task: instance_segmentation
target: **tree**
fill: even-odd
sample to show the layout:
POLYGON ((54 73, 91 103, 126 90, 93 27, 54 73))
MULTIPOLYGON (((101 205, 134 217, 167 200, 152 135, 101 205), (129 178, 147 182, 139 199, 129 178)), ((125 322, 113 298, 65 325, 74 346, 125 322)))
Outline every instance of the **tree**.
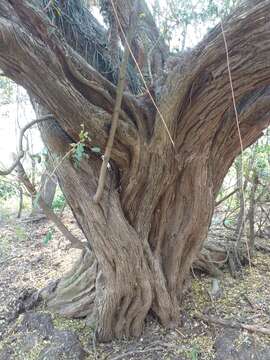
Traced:
MULTIPOLYGON (((80 1, 0 0, 0 67, 6 75, 27 89, 39 114, 50 113, 56 118, 38 123, 41 134, 53 160, 58 164, 56 172, 60 186, 92 250, 83 252, 81 257, 67 276, 61 280, 49 297, 48 306, 68 316, 86 317, 94 324, 98 338, 104 341, 124 335, 139 335, 150 309, 164 326, 174 326, 179 320, 179 306, 185 281, 191 265, 203 245, 211 220, 216 196, 226 173, 241 149, 233 105, 223 35, 225 34, 243 147, 249 146, 260 136, 269 123, 270 101, 269 39, 270 23, 267 15, 270 9, 270 1, 248 1, 239 6, 223 23, 224 34, 219 24, 192 50, 178 55, 167 67, 169 52, 144 0, 139 0, 138 28, 145 30, 135 33, 130 47, 147 77, 149 92, 144 90, 144 84, 136 71, 135 59, 130 57, 124 94, 104 192, 100 202, 95 204, 93 198, 96 191, 103 154, 106 147, 117 88, 117 70, 110 58, 109 48, 106 44, 106 32, 80 1), (90 136, 83 141, 83 151, 79 164, 73 158, 70 145, 80 142, 81 125, 90 136), (144 52, 144 45, 152 50, 150 54, 144 52)), ((113 16, 114 9, 118 15, 117 31, 124 45, 125 39, 121 31, 127 32, 133 1, 119 0, 109 3, 105 9, 113 16)))
POLYGON ((190 42, 190 29, 192 26, 193 34, 193 39, 195 34, 200 32, 201 28, 203 28, 216 25, 221 15, 227 15, 239 2, 239 0, 225 0, 221 2, 217 0, 203 0, 199 1, 193 0, 188 1, 182 0, 171 0, 165 3, 161 4, 156 0, 153 9, 156 22, 158 22, 160 28, 163 29, 163 34, 169 44, 171 41, 174 43, 173 47, 177 49, 179 48, 183 51, 187 46, 190 47, 189 40, 190 42))
MULTIPOLYGON (((40 189, 39 191, 41 196, 44 200, 50 209, 52 206, 56 191, 57 184, 57 180, 55 176, 53 175, 49 175, 54 171, 51 167, 49 162, 47 161, 45 164, 45 169, 43 172, 41 176, 40 183, 40 189)), ((32 208, 32 215, 42 214, 43 210, 38 206, 34 204, 32 208)))

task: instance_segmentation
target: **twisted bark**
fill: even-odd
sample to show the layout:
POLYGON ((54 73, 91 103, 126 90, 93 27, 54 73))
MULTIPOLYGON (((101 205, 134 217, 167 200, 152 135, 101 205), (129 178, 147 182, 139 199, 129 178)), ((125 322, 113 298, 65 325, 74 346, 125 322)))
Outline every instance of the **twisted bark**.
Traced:
MULTIPOLYGON (((151 82, 159 75, 161 75, 164 68, 165 62, 169 54, 169 50, 162 35, 156 25, 153 17, 145 1, 143 0, 138 0, 138 8, 139 18, 137 31, 134 34, 133 39, 130 45, 134 55, 145 77, 151 82)), ((125 41, 122 31, 127 35, 129 27, 129 19, 133 6, 133 0, 100 0, 101 10, 110 26, 111 29, 117 27, 119 36, 124 47, 125 41), (118 16, 116 20, 113 7, 114 6, 118 16)))
MULTIPOLYGON (((115 86, 101 75, 62 39, 47 17, 28 0, 0 0, 0 67, 6 74, 29 90, 35 97, 57 120, 40 126, 42 136, 50 151, 51 157, 64 159, 57 170, 59 182, 70 206, 92 249, 92 256, 76 265, 67 283, 60 282, 49 300, 49 304, 59 311, 70 316, 85 316, 92 313, 99 339, 106 340, 125 335, 140 335, 147 312, 152 310, 166 327, 177 323, 179 316, 179 306, 186 277, 193 261, 203 245, 211 220, 216 196, 225 175, 240 150, 240 143, 233 111, 224 44, 220 26, 215 27, 195 49, 185 54, 169 74, 159 81, 162 86, 158 105, 174 141, 173 147, 162 122, 146 96, 135 96, 128 92, 124 93, 110 164, 111 169, 105 185, 104 194, 99 204, 93 203, 102 157, 90 150, 96 144, 104 153, 116 92, 115 86), (85 144, 85 155, 77 168, 68 154, 70 144, 78 141, 82 123, 92 140, 85 144)), ((242 6, 223 23, 224 31, 227 39, 231 70, 244 148, 256 140, 269 123, 270 113, 270 69, 269 64, 270 42, 269 0, 257 2, 253 7, 242 6)))

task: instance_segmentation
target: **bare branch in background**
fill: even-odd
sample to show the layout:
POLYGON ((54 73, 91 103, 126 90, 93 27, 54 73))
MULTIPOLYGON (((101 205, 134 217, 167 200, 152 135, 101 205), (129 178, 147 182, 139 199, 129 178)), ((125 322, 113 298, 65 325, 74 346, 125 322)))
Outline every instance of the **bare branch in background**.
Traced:
POLYGON ((237 187, 237 188, 221 199, 215 203, 215 207, 219 206, 219 205, 228 199, 238 191, 239 191, 239 187, 237 187))
POLYGON ((71 233, 62 222, 58 216, 51 210, 43 199, 40 195, 36 190, 34 186, 31 182, 26 173, 19 159, 16 160, 17 163, 16 168, 18 176, 18 180, 22 183, 30 194, 36 198, 38 204, 43 211, 47 218, 52 221, 59 230, 71 244, 73 248, 82 249, 88 249, 86 245, 84 244, 78 239, 73 235, 71 233))
POLYGON ((8 169, 4 170, 0 170, 0 175, 5 176, 10 174, 17 166, 20 162, 23 157, 24 157, 25 153, 23 149, 23 140, 25 132, 30 128, 37 123, 44 121, 49 120, 53 118, 53 115, 49 114, 50 115, 47 115, 38 119, 36 119, 32 121, 23 127, 20 132, 19 142, 18 147, 18 151, 19 151, 15 158, 13 163, 8 169))

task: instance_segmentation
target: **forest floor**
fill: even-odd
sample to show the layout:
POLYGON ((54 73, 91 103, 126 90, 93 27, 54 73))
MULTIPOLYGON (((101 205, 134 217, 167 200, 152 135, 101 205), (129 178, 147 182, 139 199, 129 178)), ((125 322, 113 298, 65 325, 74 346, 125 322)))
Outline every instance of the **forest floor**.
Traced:
MULTIPOLYGON (((252 266, 244 268, 238 278, 234 278, 225 270, 222 279, 215 279, 203 274, 193 274, 182 305, 181 320, 182 326, 173 330, 165 330, 153 319, 148 318, 142 336, 137 339, 128 339, 105 344, 96 343, 92 329, 86 326, 83 320, 70 320, 48 312, 43 303, 26 314, 20 306, 20 300, 35 289, 40 289, 46 286, 50 280, 58 278, 67 271, 79 255, 79 250, 69 249, 68 244, 56 230, 49 242, 51 226, 45 219, 32 223, 10 220, 0 224, 0 360, 16 360, 105 359, 112 360, 129 359, 230 360, 270 360, 270 336, 257 331, 252 332, 244 329, 239 329, 239 324, 257 326, 270 334, 270 254, 257 251, 252 261, 252 266), (210 319, 229 321, 224 325, 220 325, 208 320, 210 319), (236 328, 231 327, 233 321, 236 328)), ((65 214, 63 220, 75 235, 81 235, 70 215, 65 214)))

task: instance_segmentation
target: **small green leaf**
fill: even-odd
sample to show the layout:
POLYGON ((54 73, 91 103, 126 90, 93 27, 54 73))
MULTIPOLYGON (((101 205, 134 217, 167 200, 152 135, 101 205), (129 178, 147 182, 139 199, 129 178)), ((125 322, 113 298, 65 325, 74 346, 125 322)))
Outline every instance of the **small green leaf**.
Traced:
POLYGON ((199 352, 197 348, 195 347, 193 347, 191 351, 191 359, 194 360, 198 360, 199 352))
POLYGON ((84 146, 85 148, 84 144, 80 143, 78 143, 75 150, 74 157, 77 162, 80 162, 82 159, 84 155, 84 146))
POLYGON ((92 147, 91 150, 92 152, 97 153, 101 153, 101 149, 100 148, 96 146, 97 147, 92 147))
POLYGON ((55 232, 54 228, 50 228, 48 231, 48 232, 43 239, 43 243, 44 245, 48 245, 49 241, 52 240, 53 236, 54 231, 55 232))

